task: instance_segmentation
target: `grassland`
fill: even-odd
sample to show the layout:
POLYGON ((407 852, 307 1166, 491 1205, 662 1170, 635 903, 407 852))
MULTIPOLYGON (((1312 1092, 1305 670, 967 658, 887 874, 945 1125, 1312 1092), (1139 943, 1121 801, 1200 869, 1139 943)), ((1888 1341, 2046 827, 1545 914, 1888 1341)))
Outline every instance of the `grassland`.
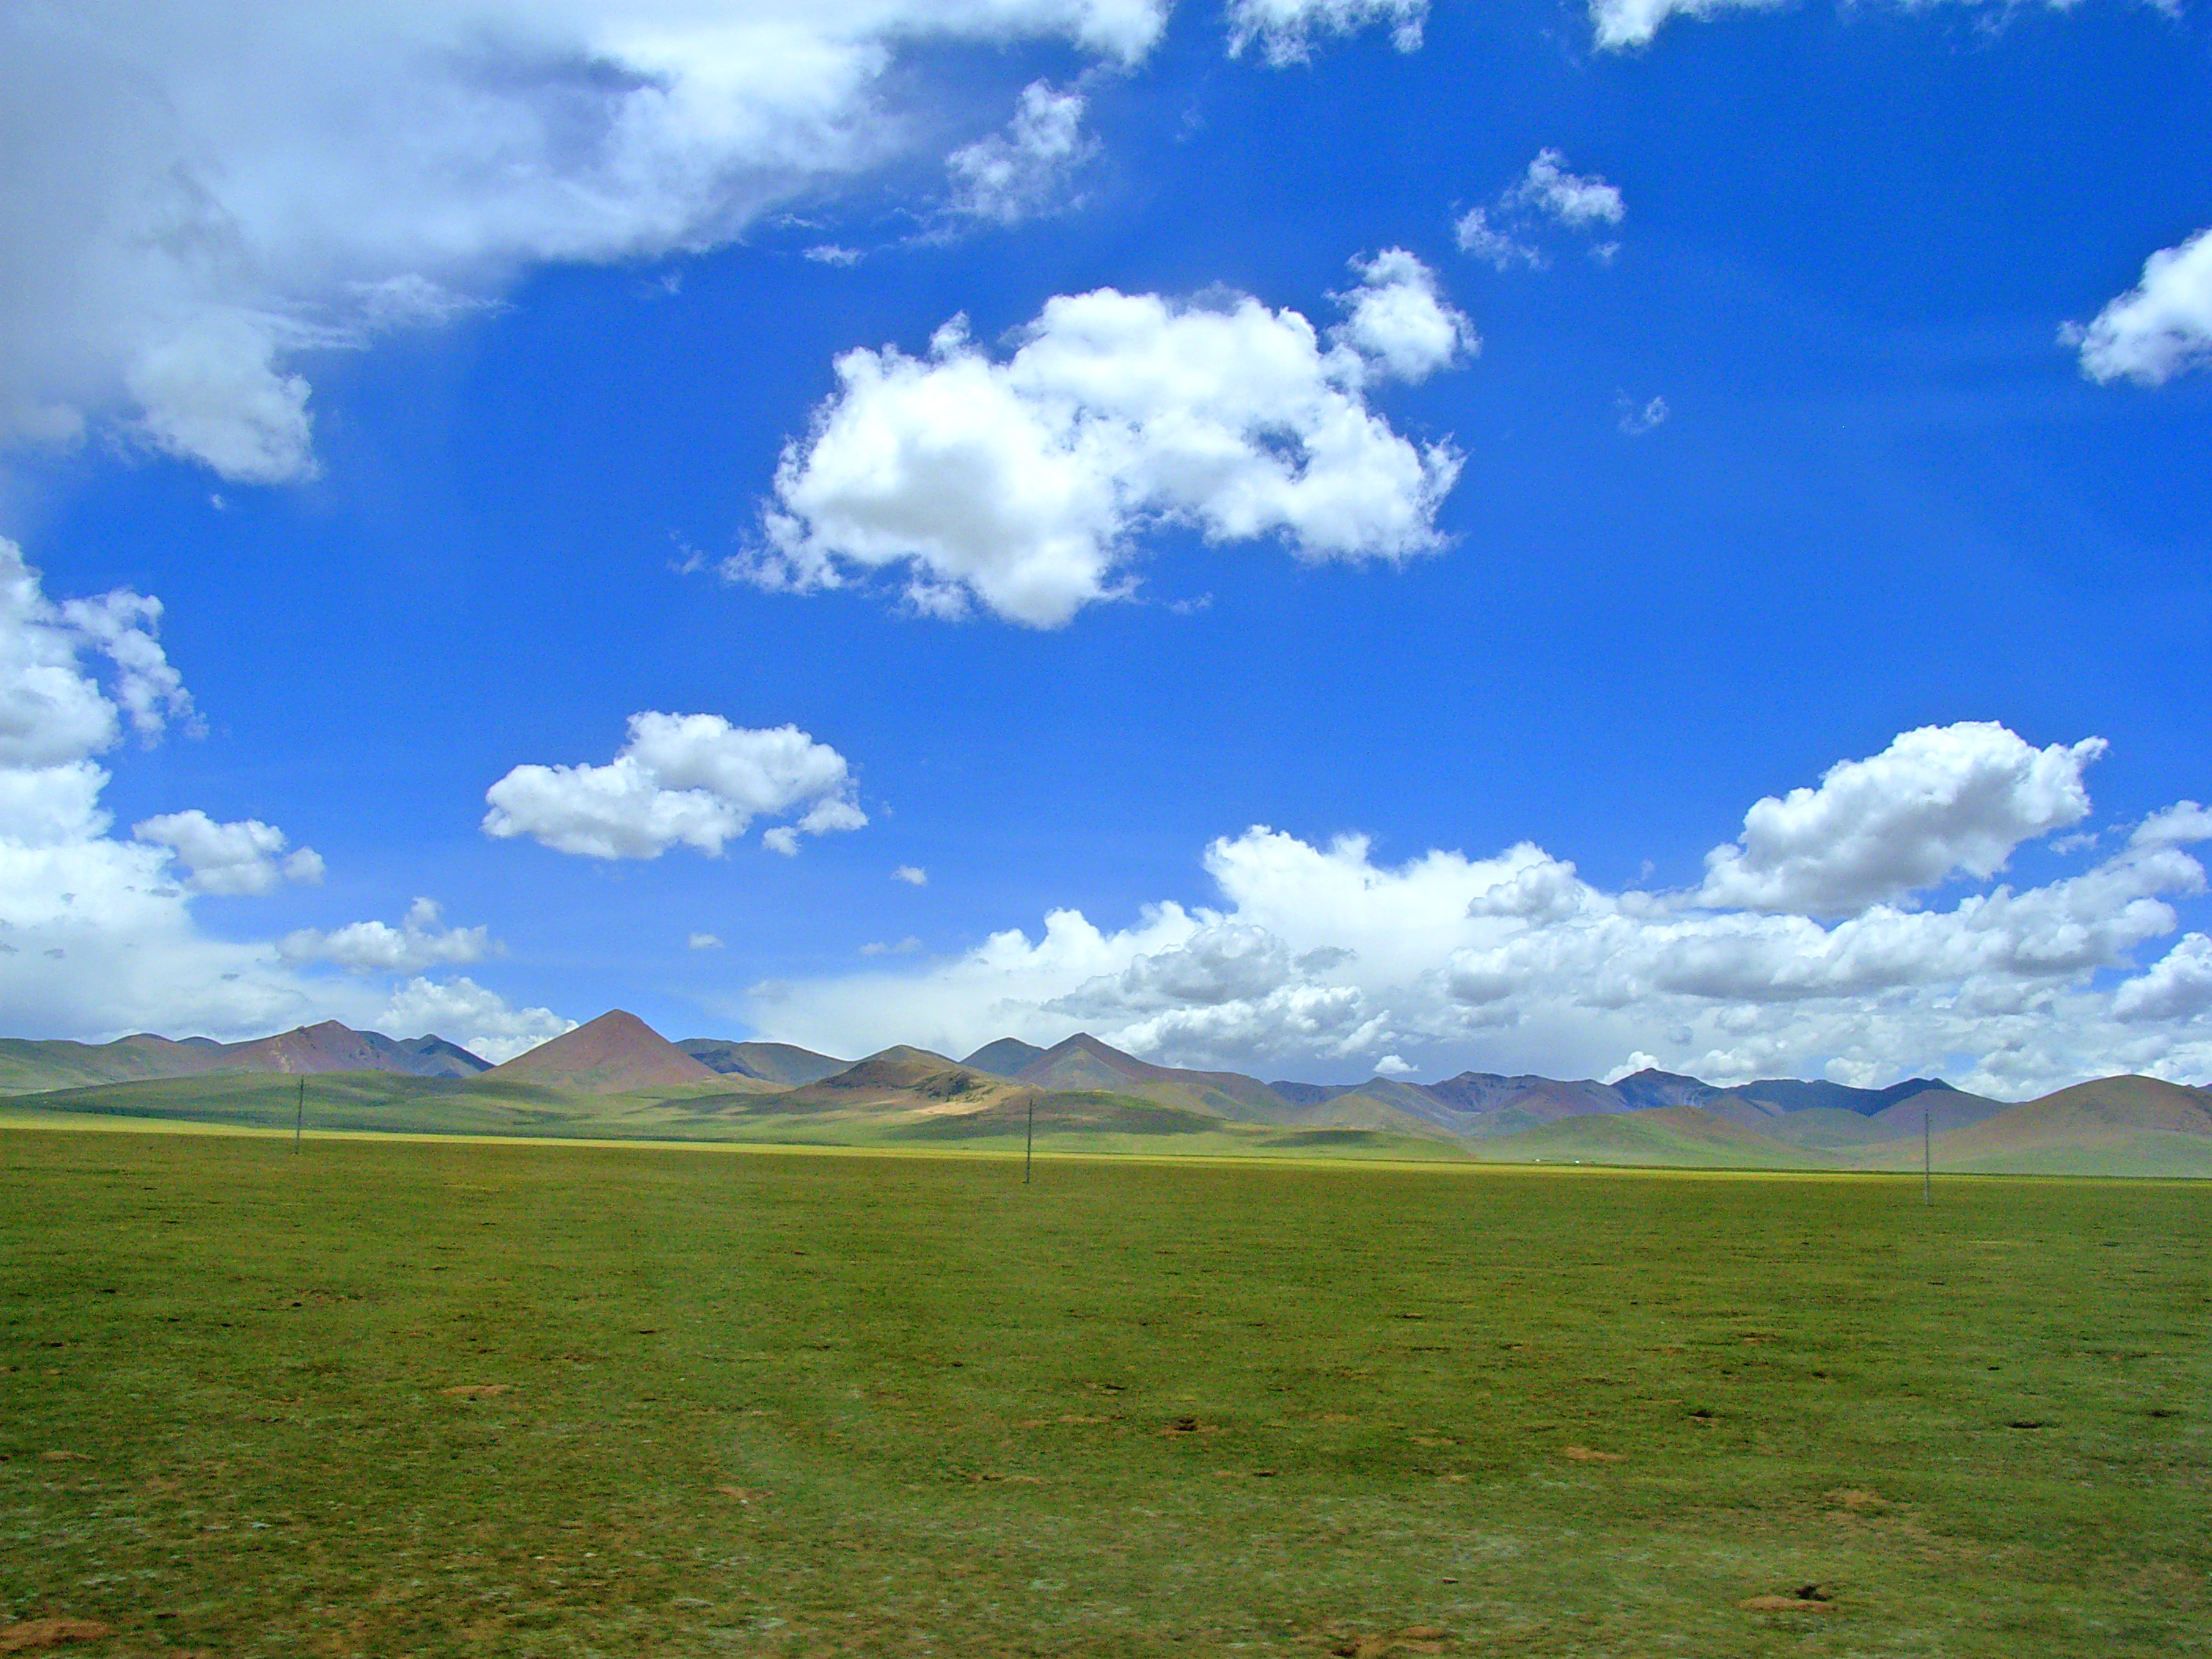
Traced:
POLYGON ((459 1079, 333 1073, 307 1077, 229 1073, 105 1085, 0 1099, 0 1121, 100 1119, 288 1130, 301 1115, 311 1129, 368 1133, 888 1148, 935 1144, 1006 1152, 1021 1150, 1031 1132, 1046 1150, 1084 1153, 1233 1157, 1315 1154, 1395 1160, 1463 1159, 1459 1144, 1435 1135, 1416 1137, 1380 1129, 1233 1122, 1127 1094, 1099 1091, 1060 1091, 996 1100, 983 1110, 913 1110, 937 1104, 887 1091, 809 1090, 793 1095, 703 1084, 608 1096, 491 1077, 459 1079))
POLYGON ((1953 1179, 1923 1211, 1916 1179, 1177 1161, 1041 1159, 1033 1186, 996 1158, 345 1139, 1 1129, 0 1617, 99 1620, 110 1654, 1169 1656, 1418 1652, 1528 1656, 2168 1656, 2209 1649, 2212 1190, 2183 1184, 1953 1179), (1813 1585, 1818 1611, 1745 1608, 1813 1585))

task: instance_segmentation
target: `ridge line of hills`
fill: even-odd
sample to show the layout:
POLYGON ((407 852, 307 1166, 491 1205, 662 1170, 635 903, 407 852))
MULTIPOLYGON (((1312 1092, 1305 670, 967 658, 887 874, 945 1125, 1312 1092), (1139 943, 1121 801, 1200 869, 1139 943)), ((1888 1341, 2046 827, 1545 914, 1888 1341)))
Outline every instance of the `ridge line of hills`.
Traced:
POLYGON ((0 1094, 14 1109, 243 1121, 287 1121, 299 1078, 314 1078, 319 1120, 368 1128, 849 1144, 988 1144, 1020 1139, 1032 1116, 1047 1144, 1125 1151, 1351 1152, 1377 1156, 1757 1168, 1917 1168, 1924 1126, 1940 1167, 2054 1173, 2212 1176, 2212 1091, 2135 1076, 2092 1080, 2029 1103, 1997 1102, 1919 1077, 1875 1091, 1821 1081, 1764 1079, 1729 1088, 1651 1069, 1609 1083, 1472 1073, 1425 1085, 1377 1077, 1358 1084, 1322 1085, 1152 1065, 1080 1032, 1047 1049, 1007 1037, 960 1060, 902 1045, 854 1062, 782 1044, 693 1037, 673 1042, 618 1009, 497 1066, 434 1035, 403 1041, 329 1022, 243 1043, 137 1035, 103 1045, 0 1038, 0 1094))

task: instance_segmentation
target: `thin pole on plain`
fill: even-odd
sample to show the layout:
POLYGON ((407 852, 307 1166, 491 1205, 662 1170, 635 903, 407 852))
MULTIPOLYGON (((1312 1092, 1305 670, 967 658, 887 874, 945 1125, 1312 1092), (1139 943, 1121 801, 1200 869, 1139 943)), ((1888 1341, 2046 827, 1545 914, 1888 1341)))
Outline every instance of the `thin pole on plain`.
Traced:
POLYGON ((303 1076, 298 1081, 297 1106, 295 1121, 295 1156, 300 1152, 304 1125, 304 1102, 305 1079, 303 1076))
POLYGON ((1033 1154, 1034 1128, 1034 1096, 1027 1102, 1027 1121, 1025 1135, 1024 1168, 1024 1184, 1030 1184, 1033 1154))
POLYGON ((1923 1107, 1923 1206, 1932 1206, 1932 1111, 1923 1107))

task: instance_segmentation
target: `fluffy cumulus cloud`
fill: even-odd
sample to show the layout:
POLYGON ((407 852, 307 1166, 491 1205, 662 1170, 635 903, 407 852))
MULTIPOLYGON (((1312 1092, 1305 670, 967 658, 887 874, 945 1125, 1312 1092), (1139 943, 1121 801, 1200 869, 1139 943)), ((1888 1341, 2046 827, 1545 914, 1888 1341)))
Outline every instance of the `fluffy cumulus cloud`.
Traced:
POLYGON ((437 981, 417 976, 398 985, 374 1018, 375 1028, 392 1033, 436 1032, 493 1063, 503 1062, 575 1028, 578 1024, 542 1007, 513 1007, 501 997, 464 975, 437 981))
POLYGON ((1620 50, 1648 45, 1670 17, 1705 18, 1726 10, 1773 9, 1784 0, 1590 0, 1589 11, 1596 45, 1605 50, 1620 50))
POLYGON ((2212 230, 2206 230, 2176 246, 2153 253, 2146 263, 2139 286, 2110 301, 2087 326, 2069 325, 2061 331, 2062 342, 2077 348, 2084 373, 2104 383, 2124 378, 2152 386, 2212 360, 2212 230))
POLYGON ((646 713, 630 717, 628 740, 608 765, 519 765, 488 789, 483 832, 496 838, 530 837, 557 851, 606 860, 654 858, 679 843, 715 857, 757 817, 799 816, 763 833, 763 844, 781 854, 796 854, 799 836, 859 829, 868 821, 854 800, 854 783, 844 757, 792 726, 767 729, 738 728, 719 715, 646 713))
MULTIPOLYGON (((1551 225, 1589 234, 1620 226, 1626 216, 1626 203, 1620 190, 1598 175, 1576 175, 1559 150, 1547 148, 1540 150, 1521 176, 1488 204, 1474 208, 1454 221, 1455 239, 1461 250, 1504 271, 1517 266, 1541 270, 1549 258, 1536 240, 1551 225)), ((1592 256, 1608 262, 1618 252, 1618 242, 1608 241, 1590 246, 1592 256)))
POLYGON ((1281 66, 1310 59, 1317 36, 1347 35, 1373 25, 1388 27, 1396 49, 1407 53, 1420 49, 1429 0, 1230 0, 1231 53, 1237 55, 1256 44, 1270 64, 1281 66))
POLYGON ((170 848, 184 885, 197 892, 226 895, 256 895, 270 892, 285 882, 319 884, 324 876, 324 860, 310 848, 287 851, 289 842, 282 830, 256 819, 219 823, 200 809, 156 816, 132 826, 135 840, 170 848))
POLYGON ((841 1053, 915 1040, 957 1054, 1003 1035, 1048 1043, 1079 1028, 1164 1061, 1343 1076, 1452 1068, 1607 1076, 1650 1063, 1727 1082, 1781 1073, 1877 1085, 1914 1072, 1941 1072, 1964 1085, 2012 1097, 2121 1069, 2197 1077, 2212 1069, 2212 945, 2192 933, 2147 969, 2137 955, 2180 927, 2173 901, 2204 890, 2204 871, 2186 846, 2212 836, 2212 813, 2187 802, 2145 821, 2110 856, 2034 887, 1990 884, 2020 843, 2084 818, 2081 770, 2102 744, 2034 746, 2000 726, 1970 723, 1905 734, 1880 755, 1833 767, 1820 784, 1754 805, 1741 838, 1714 850, 1705 884, 1671 892, 1606 891, 1540 848, 1523 843, 1483 859, 1444 850, 1387 865, 1357 836, 1320 845, 1262 826, 1212 842, 1204 856, 1215 900, 1204 907, 1161 902, 1116 932, 1069 909, 1049 914, 1039 934, 1003 931, 968 952, 915 969, 754 987, 748 1009, 764 1034, 841 1053), (1942 908, 1928 901, 1961 879, 1972 886, 1942 908))
POLYGON ((312 393, 301 355, 363 344, 382 330, 438 324, 475 307, 528 264, 681 252, 728 240, 771 208, 879 162, 904 142, 899 55, 914 46, 1060 39, 1115 65, 1141 59, 1164 25, 1163 0, 781 0, 713 7, 686 0, 444 0, 443 3, 218 0, 187 6, 82 0, 73 4, 0 6, 0 152, 9 155, 9 189, 0 195, 0 443, 71 440, 99 423, 239 481, 279 482, 313 472, 312 393))
POLYGON ((1370 390, 1390 378, 1421 378, 1473 349, 1474 332, 1417 258, 1395 248, 1355 264, 1358 284, 1339 300, 1349 314, 1326 338, 1303 314, 1238 295, 1193 303, 1107 289, 1052 299, 1003 362, 971 341, 960 318, 939 331, 920 359, 890 347, 848 352, 836 363, 840 388, 781 459, 763 546, 725 566, 726 575, 783 589, 830 587, 874 569, 901 569, 908 601, 924 613, 957 617, 975 606, 1036 628, 1064 625, 1083 605, 1127 593, 1135 543, 1159 526, 1189 526, 1213 543, 1279 538, 1307 560, 1402 560, 1440 545, 1433 519, 1462 463, 1449 441, 1419 446, 1395 432, 1367 401, 1370 390))
POLYGON ((1081 93, 1039 81, 1025 88, 1006 132, 992 135, 955 151, 947 160, 953 186, 952 207, 957 213, 1009 224, 1073 202, 1068 191, 1072 175, 1097 151, 1097 143, 1081 128, 1088 101, 1081 93))
POLYGON ((1905 732, 1880 755, 1832 767, 1818 786, 1757 801, 1746 815, 1741 839, 1710 854, 1699 900, 1711 906, 1845 915, 1938 884, 1955 872, 1984 879, 2002 870, 2017 845, 2082 821, 2091 806, 2082 774, 2106 747, 2100 738, 2037 750, 1996 722, 1967 722, 1905 732))
POLYGON ((1570 172, 1561 152, 1549 148, 1540 150, 1510 195, 1510 199, 1571 226, 1619 225, 1626 216, 1625 203, 1619 188, 1595 176, 1580 176, 1570 172))
MULTIPOLYGON (((260 820, 220 823, 196 808, 143 819, 125 840, 100 802, 111 776, 98 759, 132 737, 149 743, 193 714, 190 697, 158 641, 159 602, 125 590, 55 604, 14 544, 0 539, 0 1030, 100 1041, 141 1030, 235 1039, 332 1017, 410 1036, 434 1030, 467 1046, 517 1040, 555 1018, 542 1010, 513 1011, 492 991, 469 987, 469 1024, 408 1025, 413 1003, 394 1014, 385 990, 363 975, 319 977, 301 969, 311 960, 393 972, 475 958, 485 945, 482 930, 434 931, 434 914, 418 906, 399 930, 370 923, 276 943, 210 937, 192 912, 200 895, 246 896, 321 877, 321 860, 260 820)), ((440 991, 430 981, 417 981, 417 1000, 440 991)))
POLYGON ((433 965, 475 963, 495 948, 486 927, 440 929, 441 907, 430 898, 416 897, 397 928, 380 921, 357 922, 329 931, 296 930, 281 939, 278 951, 289 961, 326 962, 358 972, 415 973, 433 965))

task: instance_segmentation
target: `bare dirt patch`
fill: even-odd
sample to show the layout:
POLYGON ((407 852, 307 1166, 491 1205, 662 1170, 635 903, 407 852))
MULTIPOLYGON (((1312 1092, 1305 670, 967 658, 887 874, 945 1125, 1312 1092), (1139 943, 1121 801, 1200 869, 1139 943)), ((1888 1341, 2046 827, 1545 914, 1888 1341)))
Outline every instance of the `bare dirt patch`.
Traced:
POLYGON ((734 1499, 742 1505, 752 1505, 767 1500, 774 1495, 769 1491, 732 1485, 720 1485, 714 1489, 718 1494, 734 1499))
POLYGON ((1807 1583, 1789 1595, 1767 1595, 1751 1597, 1736 1604, 1743 1610, 1764 1613, 1831 1613, 1838 1610, 1829 1593, 1818 1585, 1807 1583))
POLYGON ((109 1626, 95 1620, 68 1618, 51 1618, 10 1623, 0 1626, 0 1652, 18 1652, 56 1646, 72 1642, 100 1640, 109 1634, 109 1626))
POLYGON ((442 1389, 440 1392, 449 1397, 474 1400, 495 1398, 511 1390, 512 1385, 501 1383, 456 1385, 442 1389))
POLYGON ((1389 1632, 1334 1638, 1327 1650, 1337 1659, 1381 1659, 1394 1653, 1434 1654, 1444 1652, 1444 1640, 1449 1633, 1440 1626, 1416 1625, 1389 1632))
POLYGON ((1625 1461, 1623 1455, 1607 1452, 1578 1445, 1570 1445, 1563 1449, 1563 1455, 1570 1461, 1583 1463, 1609 1464, 1625 1461))
POLYGON ((1850 1487, 1831 1489, 1823 1494, 1825 1501, 1855 1513, 1866 1513, 1881 1510, 1889 1507, 1888 1501, 1872 1490, 1850 1487))

